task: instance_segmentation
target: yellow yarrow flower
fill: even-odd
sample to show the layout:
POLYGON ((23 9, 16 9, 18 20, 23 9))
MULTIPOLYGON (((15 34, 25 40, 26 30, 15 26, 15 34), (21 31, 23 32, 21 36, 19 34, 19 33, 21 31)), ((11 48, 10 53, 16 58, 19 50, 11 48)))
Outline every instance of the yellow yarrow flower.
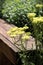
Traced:
POLYGON ((23 31, 24 30, 23 27, 19 27, 21 28, 18 28, 18 30, 23 31))
POLYGON ((10 35, 18 29, 17 27, 13 28, 13 27, 6 33, 10 35))
POLYGON ((28 26, 24 26, 23 29, 25 30, 29 28, 28 26))
POLYGON ((31 18, 29 17, 35 17, 36 15, 36 13, 28 13, 27 16, 27 17, 31 18))
POLYGON ((11 31, 15 31, 19 28, 17 27, 13 27, 9 30, 11 31))
POLYGON ((30 37, 31 36, 25 35, 21 38, 24 40, 28 40, 30 37))
POLYGON ((18 35, 12 34, 11 33, 10 37, 16 37, 18 35))
POLYGON ((34 17, 33 19, 33 23, 38 23, 43 22, 43 17, 34 17))
POLYGON ((23 31, 18 31, 18 33, 16 34, 20 35, 26 33, 23 31))
POLYGON ((24 36, 25 32, 24 30, 28 29, 30 27, 26 26, 25 26, 23 27, 17 28, 19 27, 12 28, 7 32, 10 36, 11 37, 16 37, 18 35, 22 35, 23 34, 24 36))
POLYGON ((27 16, 32 22, 33 18, 34 17, 36 16, 36 13, 28 13, 27 16))
POLYGON ((26 36, 27 34, 28 36, 32 34, 30 32, 26 32, 26 36))
POLYGON ((43 4, 36 4, 36 7, 39 8, 43 7, 43 4))

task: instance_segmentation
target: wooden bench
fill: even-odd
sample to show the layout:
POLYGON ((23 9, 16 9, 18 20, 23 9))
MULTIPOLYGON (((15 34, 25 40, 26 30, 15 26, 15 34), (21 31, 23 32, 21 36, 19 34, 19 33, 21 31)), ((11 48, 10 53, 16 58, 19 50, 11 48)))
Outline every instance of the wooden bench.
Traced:
MULTIPOLYGON (((16 39, 18 44, 15 44, 14 43, 14 39, 10 37, 7 33, 7 31, 12 27, 16 27, 14 25, 6 23, 4 20, 0 19, 0 52, 2 52, 14 65, 16 65, 17 61, 17 52, 20 52, 21 46, 19 44, 20 44, 20 40, 19 42, 17 37, 16 39)), ((27 44, 28 42, 27 46, 27 50, 28 50, 32 49, 32 45, 33 45, 33 49, 35 49, 35 41, 33 40, 35 40, 32 36, 30 40, 28 40, 27 44)), ((0 63, 0 65, 1 65, 1 64, 0 63)))

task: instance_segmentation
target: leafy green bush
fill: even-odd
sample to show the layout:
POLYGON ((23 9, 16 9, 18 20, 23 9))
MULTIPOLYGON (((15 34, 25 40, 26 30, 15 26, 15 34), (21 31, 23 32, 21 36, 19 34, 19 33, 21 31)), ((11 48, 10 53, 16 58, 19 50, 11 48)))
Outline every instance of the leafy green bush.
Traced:
POLYGON ((31 22, 33 27, 33 31, 32 31, 33 32, 33 35, 35 38, 36 49, 40 47, 41 48, 41 45, 43 45, 43 44, 40 43, 43 43, 42 40, 43 40, 43 15, 41 15, 40 11, 42 11, 43 12, 42 8, 43 8, 43 4, 38 4, 36 5, 36 11, 37 11, 37 13, 28 13, 27 16, 30 19, 31 22), (37 14, 37 13, 39 13, 37 14), (40 46, 38 47, 38 46, 40 46), (38 10, 38 11, 37 10, 38 10), (39 42, 40 41, 40 42, 39 42))
POLYGON ((37 16, 43 16, 43 3, 41 4, 36 4, 36 10, 37 16))
POLYGON ((17 26, 22 26, 27 23, 28 19, 26 15, 28 12, 35 12, 36 11, 35 8, 36 0, 5 0, 4 4, 3 5, 3 11, 2 9, 3 18, 4 18, 9 22, 15 24, 19 25, 17 26))
MULTIPOLYGON (((39 51, 38 49, 38 51, 34 50, 30 50, 30 51, 25 52, 27 51, 23 52, 25 51, 19 53, 22 63, 21 65, 43 65, 43 51, 39 51)), ((20 61, 19 60, 19 62, 20 62, 20 61)))
POLYGON ((3 1, 0 0, 0 19, 2 16, 2 5, 3 1))

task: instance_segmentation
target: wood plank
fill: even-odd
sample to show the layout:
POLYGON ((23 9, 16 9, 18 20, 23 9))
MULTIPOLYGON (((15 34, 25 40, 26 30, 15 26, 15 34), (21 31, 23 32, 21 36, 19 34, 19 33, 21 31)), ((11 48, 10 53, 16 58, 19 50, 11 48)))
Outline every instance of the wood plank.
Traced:
POLYGON ((0 52, 0 65, 15 65, 13 64, 9 61, 9 60, 4 54, 0 52))
MULTIPOLYGON (((6 23, 5 21, 0 19, 0 39, 3 40, 4 43, 9 46, 12 50, 16 52, 20 51, 20 48, 22 51, 21 45, 20 47, 20 42, 19 37, 17 37, 14 39, 10 37, 7 33, 7 31, 12 27, 16 27, 14 25, 6 23), (17 44, 14 44, 15 40, 17 41, 17 44), (19 40, 19 41, 18 42, 18 40, 19 40)), ((32 49, 32 45, 34 50, 36 48, 35 45, 35 39, 31 36, 29 40, 27 42, 27 50, 28 50, 32 49)))
POLYGON ((18 56, 18 54, 16 53, 10 48, 1 40, 0 41, 1 45, 0 43, 0 52, 2 52, 10 61, 12 63, 15 65, 17 64, 18 56))
MULTIPOLYGON (((15 43, 13 42, 12 38, 9 37, 9 35, 7 35, 7 31, 5 30, 6 27, 4 28, 2 26, 0 26, 0 39, 3 40, 3 42, 5 42, 10 48, 12 48, 15 52, 18 51, 18 48, 15 45, 13 45, 15 43)), ((12 27, 8 24, 8 25, 6 24, 8 27, 7 28, 12 27), (9 25, 9 26, 8 25, 9 25)), ((2 25, 5 26, 1 23, 2 25)))
MULTIPOLYGON (((18 62, 17 58, 18 60, 17 56, 17 52, 21 52, 19 51, 22 50, 20 43, 19 36, 15 38, 11 38, 7 33, 7 32, 10 28, 15 27, 14 25, 6 23, 6 21, 3 21, 5 20, 0 19, 0 50, 10 61, 12 63, 15 65, 16 65, 17 61, 18 62), (16 44, 13 43, 16 41, 16 44)), ((35 39, 31 36, 29 40, 27 41, 27 45, 26 49, 28 50, 32 50, 32 46, 33 46, 33 50, 36 48, 35 43, 35 39)))

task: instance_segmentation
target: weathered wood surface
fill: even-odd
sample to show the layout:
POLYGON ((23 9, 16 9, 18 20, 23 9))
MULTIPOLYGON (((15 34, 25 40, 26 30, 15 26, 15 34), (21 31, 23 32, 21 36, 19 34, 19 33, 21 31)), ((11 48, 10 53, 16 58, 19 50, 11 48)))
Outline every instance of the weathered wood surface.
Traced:
MULTIPOLYGON (((4 20, 0 19, 0 39, 9 47, 14 51, 17 52, 21 49, 20 42, 19 40, 18 42, 19 37, 17 37, 14 39, 10 37, 7 33, 7 31, 12 27, 16 27, 14 25, 6 23, 4 20), (14 40, 18 41, 17 42, 17 44, 14 44, 14 40)), ((27 42, 27 50, 33 49, 32 48, 32 46, 34 50, 35 48, 35 41, 33 40, 35 40, 32 36, 27 42)), ((0 44, 1 44, 1 43, 0 42, 0 44)))
POLYGON ((8 60, 10 59, 6 58, 6 56, 2 53, 0 53, 0 65, 14 65, 8 60))
POLYGON ((4 23, 6 22, 0 19, 0 39, 13 50, 16 52, 18 51, 18 48, 15 46, 13 41, 12 38, 10 38, 8 34, 7 33, 7 32, 12 26, 8 24, 4 23))
MULTIPOLYGON (((5 60, 4 57, 1 57, 4 55, 6 56, 6 60, 5 63, 7 60, 7 58, 10 62, 11 63, 15 65, 17 64, 17 55, 18 57, 17 53, 15 53, 10 47, 9 49, 9 45, 8 47, 1 39, 0 41, 0 54, 3 54, 1 55, 0 60, 0 65, 2 64, 3 65, 1 61, 3 61, 4 65, 5 65, 4 60, 5 60)), ((9 63, 8 62, 8 64, 9 64, 9 63)))
MULTIPOLYGON (((15 65, 16 65, 18 61, 17 57, 18 59, 17 55, 19 54, 15 53, 20 51, 20 48, 22 50, 20 43, 19 36, 15 38, 11 38, 7 33, 7 32, 10 28, 15 27, 14 25, 6 23, 4 20, 0 19, 0 54, 2 52, 10 61, 12 63, 15 65), (16 41, 16 44, 13 43, 16 41)), ((28 50, 35 49, 35 40, 32 36, 27 42, 27 43, 26 47, 27 45, 26 49, 28 50), (33 47, 33 48, 32 49, 32 47, 33 47)))

